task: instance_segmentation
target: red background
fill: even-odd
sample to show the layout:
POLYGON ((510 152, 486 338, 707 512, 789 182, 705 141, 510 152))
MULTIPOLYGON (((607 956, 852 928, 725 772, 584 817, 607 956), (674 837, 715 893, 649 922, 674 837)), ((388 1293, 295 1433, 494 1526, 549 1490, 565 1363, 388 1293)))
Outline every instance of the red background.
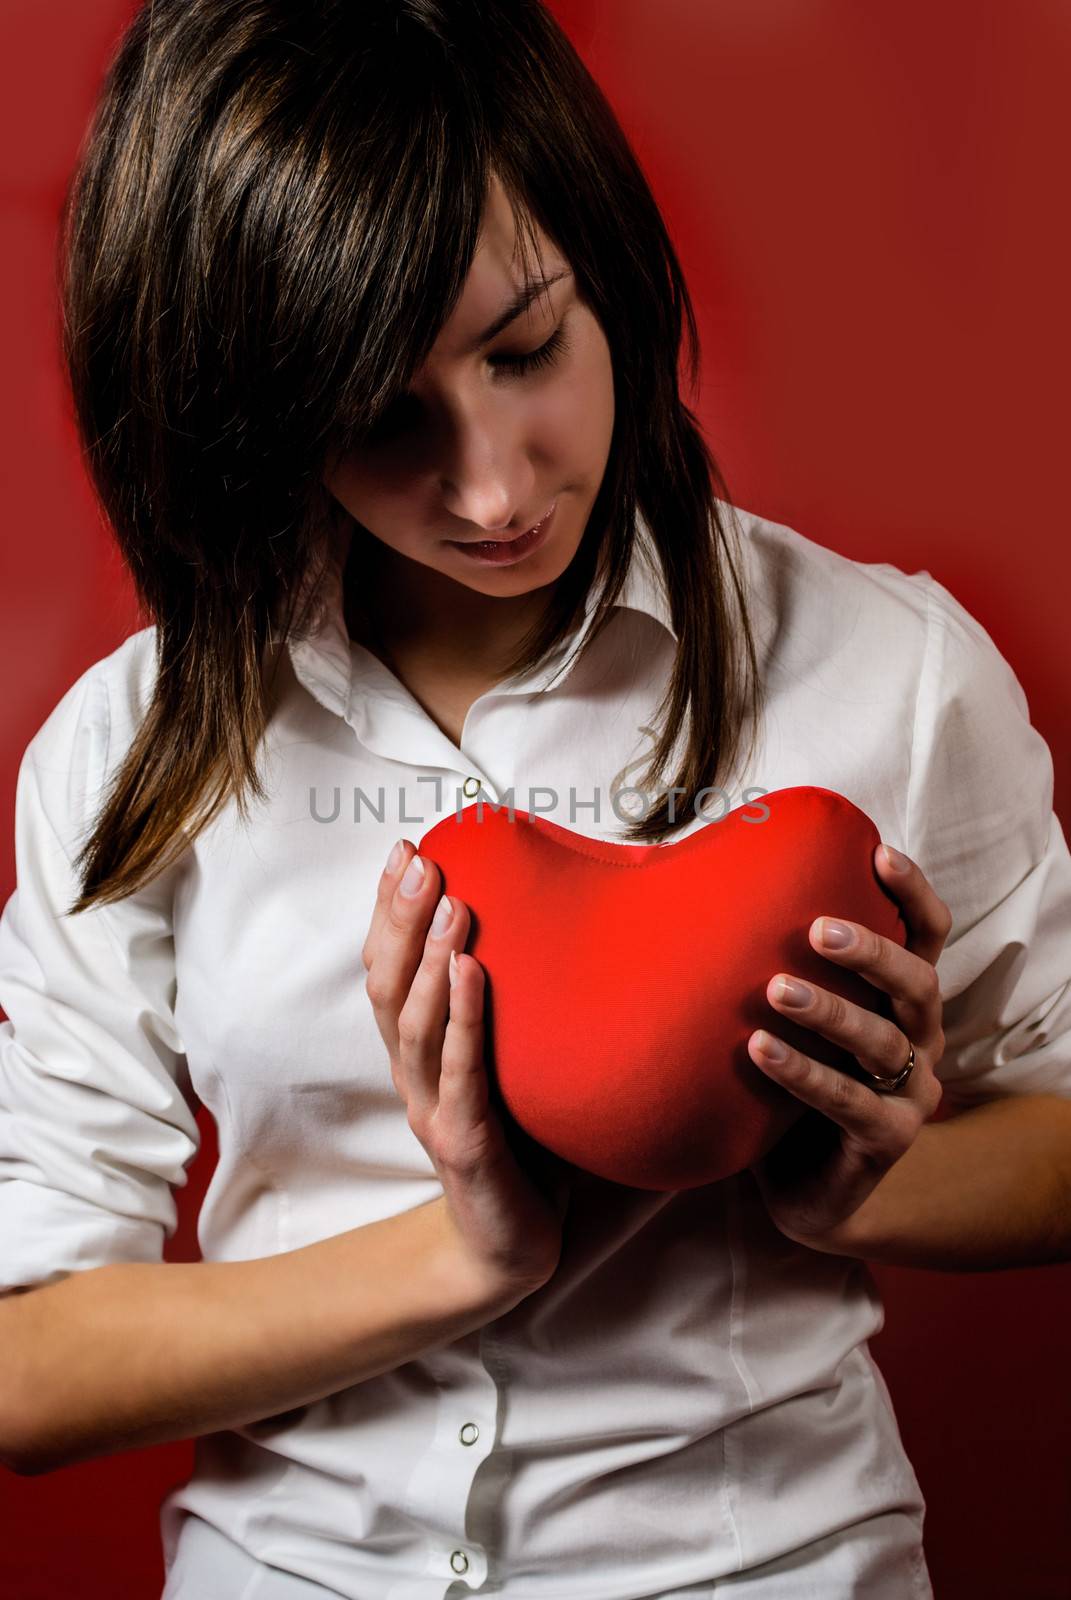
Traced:
MULTIPOLYGON (((1070 561, 1065 489, 1071 235, 1065 198, 1071 11, 1053 0, 1017 7, 1000 0, 903 0, 865 7, 852 0, 554 0, 553 8, 620 114, 664 210, 694 296, 704 344, 703 387, 695 403, 737 502, 856 558, 931 570, 983 623, 1018 674, 1056 765, 1056 808, 1071 835, 1071 683, 1065 663, 1070 561)), ((129 585, 100 523, 79 462, 56 356, 52 254, 58 204, 110 50, 131 11, 131 0, 2 0, 0 155, 3 505, 1 665, 6 685, 0 734, 0 896, 12 889, 14 780, 21 752, 68 685, 137 625, 129 585)), ((890 1384, 903 1436, 927 1499, 926 1548, 938 1600, 1003 1596, 1063 1600, 1070 1595, 1071 1395, 1065 1363, 1071 1268, 952 1275, 878 1266, 888 1322, 871 1346, 890 1384)), ((33 1480, 0 1474, 0 1597, 23 1600, 80 1593, 157 1600, 163 1579, 156 1515, 161 1495, 189 1472, 193 1448, 187 1442, 84 1464, 33 1480)), ((212 1126, 202 1111, 203 1147, 180 1199, 181 1227, 166 1256, 196 1260, 195 1216, 216 1154, 212 1126)))

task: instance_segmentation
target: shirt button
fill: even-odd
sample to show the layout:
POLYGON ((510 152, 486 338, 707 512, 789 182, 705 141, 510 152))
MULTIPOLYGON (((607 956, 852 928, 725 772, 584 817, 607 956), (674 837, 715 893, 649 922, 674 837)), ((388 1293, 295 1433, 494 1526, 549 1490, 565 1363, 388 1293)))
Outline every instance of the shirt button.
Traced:
POLYGON ((462 1426, 459 1432, 459 1439, 465 1445, 470 1445, 476 1442, 479 1436, 479 1431, 478 1426, 474 1423, 469 1422, 462 1426))
POLYGON ((450 1562, 452 1568, 455 1572, 462 1573, 466 1572, 469 1566, 469 1562, 467 1556, 463 1550, 456 1550, 451 1553, 450 1562))
POLYGON ((477 795, 481 787, 480 780, 474 776, 470 775, 464 779, 463 790, 463 794, 467 797, 473 797, 477 795))

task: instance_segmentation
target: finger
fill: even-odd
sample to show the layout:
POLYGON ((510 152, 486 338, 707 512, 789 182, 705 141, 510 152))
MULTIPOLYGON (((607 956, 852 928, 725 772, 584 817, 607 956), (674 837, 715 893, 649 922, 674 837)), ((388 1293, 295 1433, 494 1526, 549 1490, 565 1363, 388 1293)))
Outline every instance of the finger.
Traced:
POLYGON ((875 850, 874 861, 882 883, 899 902, 908 933, 907 949, 935 965, 952 927, 952 915, 949 907, 938 895, 916 863, 898 851, 893 855, 905 865, 903 871, 890 864, 885 852, 893 847, 882 844, 875 850))
POLYGON ((758 1030, 748 1038, 748 1053, 757 1067, 807 1105, 834 1121, 864 1149, 880 1157, 896 1156, 912 1142, 919 1122, 919 1109, 907 1093, 887 1097, 843 1072, 792 1049, 763 1030, 758 1030), (776 1060, 769 1050, 779 1044, 786 1054, 783 1060, 776 1060))
POLYGON ((907 1063, 911 1042, 895 1023, 827 990, 813 986, 787 973, 780 973, 767 986, 766 996, 771 1006, 790 1020, 843 1047, 868 1070, 886 1077, 894 1077, 907 1063))
POLYGON ((439 868, 413 852, 405 870, 395 885, 384 910, 366 982, 366 992, 391 1058, 396 1058, 399 1051, 398 1019, 422 956, 425 938, 437 903, 441 895, 439 868))
POLYGON ((441 1052, 441 1075, 438 1088, 439 1112, 446 1126, 461 1132, 482 1129, 488 1120, 489 1100, 487 1071, 485 1059, 485 976, 481 965, 472 956, 455 953, 455 978, 449 987, 448 1014, 441 1052))
POLYGON ((379 878, 372 916, 361 951, 362 961, 366 971, 370 969, 381 929, 386 919, 394 893, 416 850, 409 840, 399 839, 388 854, 379 878))
POLYGON ((464 946, 469 934, 471 917, 466 906, 457 900, 442 894, 425 937, 421 956, 398 1017, 398 1059, 410 1112, 429 1118, 440 1102, 443 1055, 451 997, 449 977, 449 955, 464 946), (440 924, 440 911, 450 919, 440 924))
POLYGON ((935 1040, 942 1012, 939 980, 934 966, 929 960, 860 924, 836 917, 819 917, 809 928, 809 940, 815 950, 838 965, 856 971, 868 982, 891 997, 898 1023, 915 1045, 935 1040), (850 935, 850 944, 840 947, 831 946, 824 941, 832 925, 846 929, 850 935))

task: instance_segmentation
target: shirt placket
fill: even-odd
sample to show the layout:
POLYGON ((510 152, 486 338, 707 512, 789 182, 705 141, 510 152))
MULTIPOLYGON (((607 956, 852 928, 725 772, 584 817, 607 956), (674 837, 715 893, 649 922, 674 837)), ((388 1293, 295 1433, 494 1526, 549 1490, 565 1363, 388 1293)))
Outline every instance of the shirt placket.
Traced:
POLYGON ((498 1385, 481 1358, 483 1330, 479 1330, 423 1358, 421 1363, 434 1379, 439 1389, 434 1433, 408 1478, 402 1509, 430 1536, 424 1566, 425 1580, 415 1585, 411 1580, 390 1587, 386 1600, 429 1600, 429 1579, 440 1580, 446 1585, 461 1579, 471 1590, 481 1587, 489 1574, 486 1548, 466 1535, 466 1522, 476 1473, 493 1448, 497 1430, 499 1394, 498 1385))

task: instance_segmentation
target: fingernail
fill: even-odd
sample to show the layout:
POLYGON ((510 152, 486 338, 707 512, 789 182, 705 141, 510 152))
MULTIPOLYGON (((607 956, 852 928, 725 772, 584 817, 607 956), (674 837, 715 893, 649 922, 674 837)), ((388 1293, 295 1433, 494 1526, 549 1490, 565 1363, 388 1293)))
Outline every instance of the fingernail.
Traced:
POLYGON ((774 1036, 763 1030, 759 1030, 756 1036, 755 1042, 763 1054, 773 1061, 782 1061, 786 1059, 788 1054, 786 1046, 774 1036))
POLYGON ((410 862, 406 872, 401 881, 401 893, 408 897, 413 897, 418 893, 423 883, 425 870, 424 864, 419 855, 415 855, 410 862))
POLYGON ((431 924, 431 934, 438 936, 446 931, 452 921, 452 907, 448 898, 444 894, 440 900, 431 924))
POLYGON ((824 918, 822 922, 820 938, 822 943, 827 947, 833 949, 845 949, 853 942, 854 934, 844 923, 832 919, 824 918))
POLYGON ((776 991, 776 996, 779 1001, 791 1007, 804 1007, 810 1005, 815 997, 810 987, 794 980, 781 978, 778 983, 776 991))
POLYGON ((887 844, 883 844, 882 848, 886 859, 891 869, 897 872, 906 872, 909 868, 910 864, 907 858, 887 844))
POLYGON ((459 973, 459 964, 458 964, 455 951, 451 950, 449 960, 449 980, 451 987, 458 981, 459 973))
POLYGON ((400 866, 404 855, 403 846, 403 841, 399 840, 394 845, 387 860, 386 867, 386 872, 392 875, 397 872, 400 866))

